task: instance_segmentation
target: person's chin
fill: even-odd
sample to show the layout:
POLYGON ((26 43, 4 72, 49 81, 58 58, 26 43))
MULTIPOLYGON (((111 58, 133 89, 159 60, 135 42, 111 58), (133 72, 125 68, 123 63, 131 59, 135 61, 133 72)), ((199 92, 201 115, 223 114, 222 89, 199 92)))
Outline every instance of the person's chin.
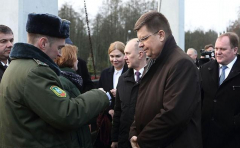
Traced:
POLYGON ((220 64, 224 65, 224 61, 221 59, 217 59, 217 62, 220 64))
POLYGON ((120 67, 120 65, 118 64, 114 64, 112 65, 116 68, 120 67))
POLYGON ((148 53, 146 53, 146 55, 147 57, 152 58, 152 54, 148 53))
POLYGON ((120 64, 113 64, 114 67, 116 67, 120 64))
POLYGON ((3 55, 6 57, 8 57, 10 56, 10 53, 8 54, 3 55))
POLYGON ((216 60, 219 62, 223 61, 222 60, 222 58, 218 57, 216 57, 216 60))
POLYGON ((130 64, 126 64, 128 65, 128 68, 132 68, 130 64))
POLYGON ((10 54, 11 51, 7 51, 4 53, 9 54, 10 54))

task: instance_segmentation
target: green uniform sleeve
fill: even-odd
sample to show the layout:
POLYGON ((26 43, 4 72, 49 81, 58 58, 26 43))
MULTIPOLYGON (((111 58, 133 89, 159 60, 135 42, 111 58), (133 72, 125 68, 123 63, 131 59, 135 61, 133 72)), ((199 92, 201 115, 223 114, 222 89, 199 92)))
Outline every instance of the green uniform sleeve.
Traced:
POLYGON ((109 105, 109 101, 106 94, 100 90, 92 90, 83 94, 82 94, 75 98, 71 98, 65 91, 61 89, 61 84, 57 76, 50 68, 42 67, 37 67, 32 70, 28 75, 24 87, 24 100, 27 106, 43 120, 52 126, 61 130, 65 130, 74 129, 78 128, 85 124, 91 119, 96 116, 109 105))

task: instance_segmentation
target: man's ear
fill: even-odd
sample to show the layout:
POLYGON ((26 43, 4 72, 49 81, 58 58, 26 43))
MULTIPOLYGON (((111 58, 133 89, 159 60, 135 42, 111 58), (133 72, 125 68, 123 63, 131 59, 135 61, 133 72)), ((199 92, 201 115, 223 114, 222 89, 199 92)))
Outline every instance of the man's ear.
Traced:
POLYGON ((234 50, 234 52, 237 56, 238 51, 238 47, 235 47, 234 50))
POLYGON ((141 59, 143 57, 144 51, 140 50, 139 53, 139 59, 141 59))
POLYGON ((163 30, 159 30, 159 33, 158 31, 160 41, 164 41, 166 36, 165 32, 163 30))
POLYGON ((43 51, 45 51, 46 47, 48 43, 48 39, 46 37, 42 37, 38 39, 37 44, 38 48, 43 51))

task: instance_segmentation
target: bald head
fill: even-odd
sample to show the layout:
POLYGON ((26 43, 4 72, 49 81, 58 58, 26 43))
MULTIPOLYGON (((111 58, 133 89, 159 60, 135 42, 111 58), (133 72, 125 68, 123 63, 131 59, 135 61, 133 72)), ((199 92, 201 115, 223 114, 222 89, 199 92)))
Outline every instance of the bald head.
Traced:
POLYGON ((138 51, 143 49, 141 48, 139 48, 138 44, 137 40, 138 42, 138 38, 134 38, 130 40, 127 42, 127 44, 125 49, 126 51, 126 48, 134 49, 138 51), (128 46, 128 47, 127 48, 127 46, 128 46))
POLYGON ((142 48, 139 48, 137 40, 139 39, 135 38, 133 39, 131 39, 127 44, 124 51, 125 54, 124 59, 125 59, 128 66, 128 68, 132 68, 136 70, 138 70, 145 66, 146 64, 146 54, 143 50, 142 48))

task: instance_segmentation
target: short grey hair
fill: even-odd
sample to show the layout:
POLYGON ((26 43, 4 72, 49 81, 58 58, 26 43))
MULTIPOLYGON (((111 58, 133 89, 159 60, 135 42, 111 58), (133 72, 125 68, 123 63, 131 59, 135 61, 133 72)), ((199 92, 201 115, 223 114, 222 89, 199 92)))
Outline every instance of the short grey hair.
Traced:
POLYGON ((198 55, 197 51, 193 48, 191 48, 187 49, 193 51, 195 55, 198 55))

